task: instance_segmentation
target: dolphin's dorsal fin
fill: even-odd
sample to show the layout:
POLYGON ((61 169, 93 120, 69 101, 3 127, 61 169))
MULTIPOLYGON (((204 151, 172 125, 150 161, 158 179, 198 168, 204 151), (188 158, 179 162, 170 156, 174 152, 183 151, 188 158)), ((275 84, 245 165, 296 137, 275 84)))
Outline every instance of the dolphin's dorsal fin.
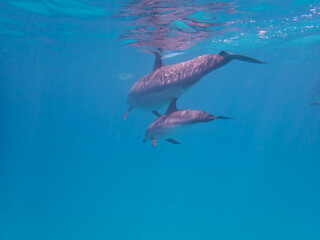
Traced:
POLYGON ((161 68, 163 65, 162 61, 161 56, 159 53, 159 52, 156 51, 152 52, 154 53, 156 58, 155 57, 155 61, 153 69, 154 70, 161 68))
POLYGON ((179 110, 177 109, 176 104, 177 98, 176 98, 172 100, 167 110, 166 114, 167 114, 174 112, 179 110))

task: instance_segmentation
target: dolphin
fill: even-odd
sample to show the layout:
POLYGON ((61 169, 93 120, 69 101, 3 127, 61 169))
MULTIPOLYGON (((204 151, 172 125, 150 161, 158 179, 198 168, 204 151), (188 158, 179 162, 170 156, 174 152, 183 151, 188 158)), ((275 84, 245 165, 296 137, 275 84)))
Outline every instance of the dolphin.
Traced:
POLYGON ((179 97, 202 78, 202 77, 216 69, 225 65, 234 59, 254 63, 266 63, 261 61, 245 56, 224 52, 226 51, 222 51, 218 54, 209 54, 201 56, 191 60, 171 65, 163 65, 159 52, 153 52, 156 57, 153 69, 153 71, 136 81, 130 90, 127 98, 127 102, 130 106, 124 117, 126 120, 127 115, 133 108, 137 108, 148 111, 152 111, 158 118, 160 115, 156 110, 169 104, 174 99, 179 97))
POLYGON ((148 141, 148 140, 152 141, 152 145, 155 146, 157 145, 157 139, 164 139, 170 143, 175 144, 181 144, 170 137, 177 131, 187 126, 203 122, 208 122, 212 121, 216 119, 232 119, 228 117, 219 116, 215 116, 199 110, 177 110, 176 104, 177 98, 175 98, 170 104, 166 113, 158 118, 153 122, 149 126, 145 134, 144 142, 148 141))
POLYGON ((320 105, 320 101, 316 101, 318 102, 314 102, 310 103, 310 105, 315 106, 316 105, 320 105))

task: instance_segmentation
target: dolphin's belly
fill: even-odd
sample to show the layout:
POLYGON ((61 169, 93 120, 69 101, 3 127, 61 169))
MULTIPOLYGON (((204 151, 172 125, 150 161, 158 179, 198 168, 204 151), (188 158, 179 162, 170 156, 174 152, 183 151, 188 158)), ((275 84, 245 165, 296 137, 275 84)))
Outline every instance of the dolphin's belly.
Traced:
POLYGON ((141 110, 152 111, 158 109, 167 105, 175 98, 177 98, 181 95, 187 90, 185 89, 174 87, 170 87, 172 88, 167 88, 160 91, 158 91, 142 93, 134 95, 129 95, 128 98, 128 103, 132 105, 133 107, 143 109, 141 110))
POLYGON ((169 138, 173 136, 182 130, 185 126, 183 125, 178 124, 176 125, 168 126, 160 128, 154 129, 153 129, 151 134, 152 138, 161 139, 165 139, 169 138))

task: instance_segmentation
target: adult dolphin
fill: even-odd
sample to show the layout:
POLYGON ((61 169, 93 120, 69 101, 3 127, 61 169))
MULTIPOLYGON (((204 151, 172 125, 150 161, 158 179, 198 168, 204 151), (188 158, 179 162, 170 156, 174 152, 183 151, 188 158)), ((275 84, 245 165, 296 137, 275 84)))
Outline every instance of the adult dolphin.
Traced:
POLYGON ((152 141, 152 145, 155 146, 157 145, 157 139, 164 139, 170 143, 175 144, 181 144, 170 137, 177 131, 187 126, 203 122, 208 122, 212 121, 216 119, 231 119, 231 118, 220 116, 215 116, 199 110, 178 110, 176 106, 176 98, 170 104, 166 113, 158 118, 153 122, 149 126, 146 132, 143 142, 145 142, 149 140, 152 141))
POLYGON ((216 69, 221 67, 233 60, 239 60, 254 63, 266 63, 246 56, 229 53, 223 51, 218 54, 209 54, 201 56, 191 60, 171 65, 163 65, 160 54, 158 52, 154 52, 156 57, 154 65, 153 71, 141 78, 134 84, 130 90, 127 98, 127 102, 130 106, 124 117, 125 120, 130 111, 134 108, 138 108, 149 111, 153 111, 154 115, 161 116, 156 110, 159 108, 169 104, 173 99, 177 98, 185 92, 192 86, 199 81, 202 77, 216 69))

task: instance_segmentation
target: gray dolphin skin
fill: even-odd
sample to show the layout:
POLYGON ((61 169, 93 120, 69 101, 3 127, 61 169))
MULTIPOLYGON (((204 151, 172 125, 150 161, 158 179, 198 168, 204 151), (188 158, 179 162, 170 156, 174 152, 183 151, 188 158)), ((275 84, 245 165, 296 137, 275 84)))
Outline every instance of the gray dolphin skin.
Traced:
POLYGON ((126 120, 127 115, 133 108, 137 108, 148 111, 152 111, 157 116, 161 115, 156 110, 169 104, 174 99, 180 96, 196 83, 204 76, 212 71, 225 65, 234 59, 254 63, 266 63, 246 56, 229 53, 223 51, 218 54, 209 54, 201 56, 191 60, 171 65, 163 65, 160 54, 158 52, 154 52, 156 58, 153 71, 141 78, 134 84, 130 90, 127 98, 127 102, 130 106, 124 117, 126 120))
POLYGON ((149 126, 146 132, 143 142, 151 141, 153 146, 157 146, 157 139, 164 139, 170 143, 175 144, 181 144, 170 137, 177 131, 187 126, 203 122, 208 122, 212 121, 216 119, 231 119, 231 118, 220 116, 215 116, 199 110, 178 110, 176 107, 176 98, 170 104, 166 113, 158 118, 153 122, 149 126))
POLYGON ((309 104, 312 106, 320 105, 320 101, 316 101, 318 102, 313 102, 309 104))

